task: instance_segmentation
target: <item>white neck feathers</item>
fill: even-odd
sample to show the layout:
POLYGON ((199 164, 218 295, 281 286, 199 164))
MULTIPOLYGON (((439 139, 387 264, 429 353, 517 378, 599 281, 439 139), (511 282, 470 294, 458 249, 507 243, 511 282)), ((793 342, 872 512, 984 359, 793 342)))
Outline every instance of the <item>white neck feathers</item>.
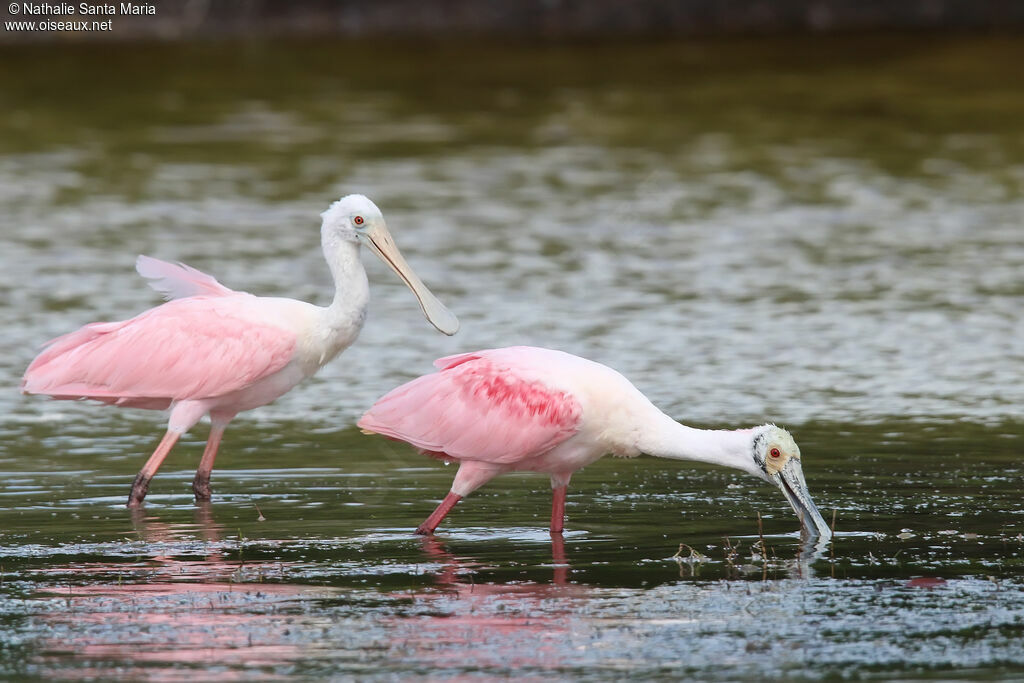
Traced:
POLYGON ((324 255, 332 274, 335 285, 335 294, 331 305, 328 309, 328 316, 336 326, 355 324, 361 327, 369 297, 369 286, 367 276, 361 260, 359 243, 341 239, 331 231, 325 230, 322 233, 322 244, 324 255))
POLYGON ((760 476, 760 471, 753 458, 753 445, 756 429, 726 430, 709 430, 693 428, 680 424, 660 411, 655 411, 641 430, 637 445, 641 452, 657 457, 710 463, 729 467, 760 476))

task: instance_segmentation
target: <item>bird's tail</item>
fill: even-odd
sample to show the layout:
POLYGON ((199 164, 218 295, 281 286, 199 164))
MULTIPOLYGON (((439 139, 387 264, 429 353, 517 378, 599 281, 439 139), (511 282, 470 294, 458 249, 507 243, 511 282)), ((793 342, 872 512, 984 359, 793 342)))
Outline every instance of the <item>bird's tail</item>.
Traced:
POLYGON ((123 327, 127 321, 101 322, 88 324, 75 331, 56 338, 46 343, 43 350, 30 364, 23 377, 20 386, 22 393, 39 394, 53 394, 54 390, 68 382, 67 371, 74 366, 70 362, 80 349, 94 341, 123 327))

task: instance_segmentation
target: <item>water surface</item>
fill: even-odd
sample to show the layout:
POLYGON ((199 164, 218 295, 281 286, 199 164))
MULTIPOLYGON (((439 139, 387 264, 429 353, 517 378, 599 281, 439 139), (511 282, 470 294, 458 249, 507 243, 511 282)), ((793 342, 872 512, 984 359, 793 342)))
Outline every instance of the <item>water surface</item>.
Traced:
POLYGON ((1024 529, 1021 456, 1024 350, 1024 94, 1014 83, 1023 49, 1011 39, 892 37, 596 47, 290 44, 4 48, 0 53, 0 386, 0 569, 1 671, 8 676, 177 679, 417 674, 623 677, 998 677, 1024 666, 1024 587, 1019 578, 1024 529), (16 384, 41 342, 89 321, 127 317, 159 301, 131 269, 137 253, 188 262, 234 288, 327 303, 332 292, 319 248, 318 215, 335 197, 358 190, 377 200, 410 263, 464 324, 454 339, 433 332, 402 283, 370 258, 371 313, 359 341, 309 384, 232 424, 214 477, 215 503, 196 508, 189 487, 207 427, 197 427, 167 460, 140 515, 122 508, 130 481, 163 432, 163 415, 20 396, 16 384), (545 529, 551 496, 542 476, 507 476, 462 502, 432 542, 409 534, 446 492, 455 471, 350 426, 376 397, 452 352, 519 343, 559 347, 615 366, 677 420, 714 428, 777 421, 796 433, 813 495, 838 532, 832 547, 805 549, 782 494, 739 473, 650 459, 600 461, 573 479, 564 544, 553 543, 545 529))

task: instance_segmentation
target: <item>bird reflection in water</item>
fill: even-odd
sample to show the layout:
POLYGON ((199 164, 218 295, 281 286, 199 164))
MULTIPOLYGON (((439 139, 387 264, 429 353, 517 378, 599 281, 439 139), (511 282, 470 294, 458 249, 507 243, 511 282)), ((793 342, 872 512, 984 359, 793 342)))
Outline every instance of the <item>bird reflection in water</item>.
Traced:
POLYGON ((391 623, 393 649, 426 665, 441 667, 463 665, 468 651, 472 651, 475 666, 515 670, 559 667, 564 661, 565 649, 573 639, 575 618, 571 615, 578 610, 578 601, 592 595, 595 588, 569 582, 570 569, 561 535, 552 535, 552 575, 549 584, 527 580, 498 583, 478 583, 473 577, 481 565, 474 561, 454 556, 433 536, 423 538, 422 549, 427 558, 442 564, 442 570, 434 576, 435 585, 412 595, 415 602, 410 616, 391 623))
POLYGON ((141 511, 132 516, 137 533, 152 555, 132 562, 90 563, 47 568, 48 574, 73 576, 79 582, 84 574, 89 583, 57 587, 45 592, 56 598, 51 608, 39 616, 52 636, 40 647, 41 664, 70 657, 84 662, 105 661, 105 669, 75 669, 81 676, 107 677, 111 660, 125 673, 138 666, 148 679, 180 670, 180 666, 272 666, 302 658, 306 645, 287 636, 294 613, 286 609, 297 601, 335 595, 332 588, 280 583, 263 583, 261 579, 280 577, 287 563, 244 561, 236 539, 222 539, 224 527, 215 522, 208 504, 196 508, 194 524, 168 523, 141 511))

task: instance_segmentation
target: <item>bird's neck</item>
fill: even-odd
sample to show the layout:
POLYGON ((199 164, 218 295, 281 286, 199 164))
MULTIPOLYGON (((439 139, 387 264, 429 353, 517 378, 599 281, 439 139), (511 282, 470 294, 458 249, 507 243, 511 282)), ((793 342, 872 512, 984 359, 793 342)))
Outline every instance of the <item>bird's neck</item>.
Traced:
POLYGON ((360 329, 364 320, 369 296, 369 286, 367 276, 360 257, 359 243, 339 239, 325 230, 322 237, 323 251, 334 280, 335 292, 332 303, 325 311, 326 322, 331 327, 360 329))
POLYGON ((756 475, 759 471, 753 458, 753 446, 756 429, 725 430, 711 430, 692 428, 679 423, 658 410, 656 415, 651 415, 646 426, 642 429, 637 446, 641 452, 657 457, 702 462, 730 467, 756 475))

